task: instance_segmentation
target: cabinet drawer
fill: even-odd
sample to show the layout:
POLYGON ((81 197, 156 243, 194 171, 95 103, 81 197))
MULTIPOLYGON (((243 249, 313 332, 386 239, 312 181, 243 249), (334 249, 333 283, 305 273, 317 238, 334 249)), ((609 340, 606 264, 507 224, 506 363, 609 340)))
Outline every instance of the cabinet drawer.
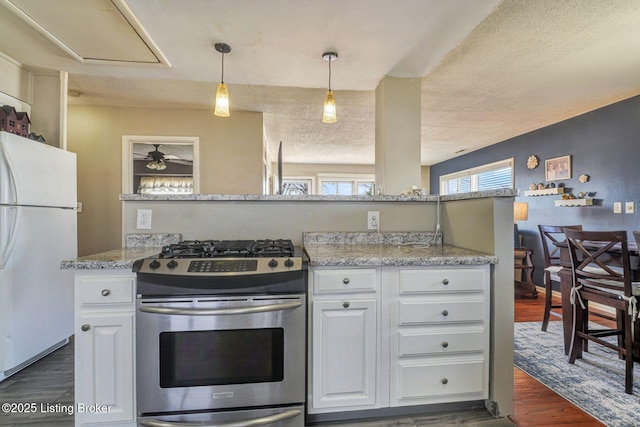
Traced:
POLYGON ((399 357, 408 356, 457 353, 464 352, 483 351, 485 344, 485 336, 484 329, 467 331, 450 331, 442 333, 420 332, 408 332, 400 331, 398 338, 398 353, 399 357))
POLYGON ((313 272, 314 286, 314 293, 357 292, 375 292, 377 289, 377 273, 376 269, 343 269, 339 270, 316 270, 313 272))
POLYGON ((407 325, 460 322, 478 322, 484 320, 484 301, 481 299, 477 300, 457 301, 436 301, 432 302, 422 301, 402 301, 398 302, 398 323, 400 326, 407 325))
POLYGON ((78 285, 79 292, 80 304, 85 305, 108 304, 125 304, 134 302, 134 284, 135 278, 130 276, 107 278, 103 277, 97 278, 86 277, 81 279, 78 285))
POLYGON ((485 398, 487 394, 485 386, 487 382, 485 375, 485 358, 454 360, 448 361, 442 360, 426 361, 418 363, 400 363, 398 367, 398 379, 396 397, 398 401, 406 400, 405 404, 411 404, 411 400, 445 396, 449 395, 480 394, 485 398))
POLYGON ((482 291, 484 288, 484 281, 485 277, 483 269, 478 268, 462 268, 458 269, 409 270, 405 269, 399 271, 399 294, 438 292, 475 291, 482 291))

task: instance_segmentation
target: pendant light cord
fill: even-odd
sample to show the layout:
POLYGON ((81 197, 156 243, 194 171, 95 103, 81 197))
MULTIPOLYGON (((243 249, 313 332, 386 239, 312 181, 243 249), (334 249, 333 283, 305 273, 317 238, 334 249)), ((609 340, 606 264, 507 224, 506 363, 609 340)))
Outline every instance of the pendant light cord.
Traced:
POLYGON ((224 57, 225 55, 223 51, 222 53, 222 64, 221 79, 221 83, 224 83, 224 57))
POLYGON ((331 91, 331 65, 332 59, 330 58, 328 62, 329 62, 329 91, 331 91))

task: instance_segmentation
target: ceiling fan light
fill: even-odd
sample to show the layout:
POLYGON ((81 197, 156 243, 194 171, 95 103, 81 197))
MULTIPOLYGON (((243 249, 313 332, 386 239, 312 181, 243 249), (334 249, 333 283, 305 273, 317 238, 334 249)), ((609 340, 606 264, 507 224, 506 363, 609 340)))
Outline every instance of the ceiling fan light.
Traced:
POLYGON ((217 85, 215 108, 214 115, 220 117, 230 117, 229 106, 229 96, 227 86, 223 81, 217 85))
POLYGON ((324 112, 322 120, 323 123, 334 123, 337 121, 336 108, 336 104, 334 95, 333 91, 329 90, 326 94, 324 102, 324 112))
POLYGON ((157 163, 156 168, 158 170, 163 170, 167 168, 167 166, 164 161, 164 160, 161 159, 156 162, 157 163))
POLYGON ((155 161, 151 160, 153 161, 148 162, 146 165, 147 168, 155 170, 156 168, 157 170, 157 165, 155 161))

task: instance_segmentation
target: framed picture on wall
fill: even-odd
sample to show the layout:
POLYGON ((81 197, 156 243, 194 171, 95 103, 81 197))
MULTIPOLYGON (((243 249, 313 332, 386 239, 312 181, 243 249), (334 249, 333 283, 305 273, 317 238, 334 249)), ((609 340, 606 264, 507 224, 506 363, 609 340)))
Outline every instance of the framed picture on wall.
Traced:
POLYGON ((545 180, 547 181, 569 179, 571 178, 571 155, 559 157, 545 160, 545 180))

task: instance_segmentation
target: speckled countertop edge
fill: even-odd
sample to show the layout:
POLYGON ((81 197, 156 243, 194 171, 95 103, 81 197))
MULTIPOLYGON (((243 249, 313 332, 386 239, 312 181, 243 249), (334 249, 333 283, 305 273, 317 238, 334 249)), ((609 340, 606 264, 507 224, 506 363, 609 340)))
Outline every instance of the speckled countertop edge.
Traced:
MULTIPOLYGON (((263 195, 253 194, 245 195, 221 194, 153 195, 131 194, 119 194, 120 201, 275 201, 288 202, 292 201, 311 202, 434 202, 438 201, 438 195, 390 195, 356 196, 292 195, 263 195)), ((441 196, 440 201, 444 202, 449 201, 496 197, 513 197, 518 195, 518 189, 498 189, 441 196)))
POLYGON ((131 269, 135 261, 139 259, 155 256, 161 252, 163 246, 181 241, 181 234, 177 233, 132 233, 125 236, 125 248, 113 250, 81 257, 71 260, 63 260, 60 265, 60 269, 73 270, 121 269, 131 269))
POLYGON ((499 259, 495 256, 448 245, 434 244, 433 232, 411 233, 333 233, 314 232, 303 234, 304 248, 311 266, 419 266, 496 264, 499 259))
POLYGON ((161 247, 145 247, 143 248, 130 248, 118 249, 77 258, 74 260, 65 260, 61 262, 61 269, 66 270, 88 270, 111 269, 131 269, 135 260, 157 255, 161 252, 161 247))

